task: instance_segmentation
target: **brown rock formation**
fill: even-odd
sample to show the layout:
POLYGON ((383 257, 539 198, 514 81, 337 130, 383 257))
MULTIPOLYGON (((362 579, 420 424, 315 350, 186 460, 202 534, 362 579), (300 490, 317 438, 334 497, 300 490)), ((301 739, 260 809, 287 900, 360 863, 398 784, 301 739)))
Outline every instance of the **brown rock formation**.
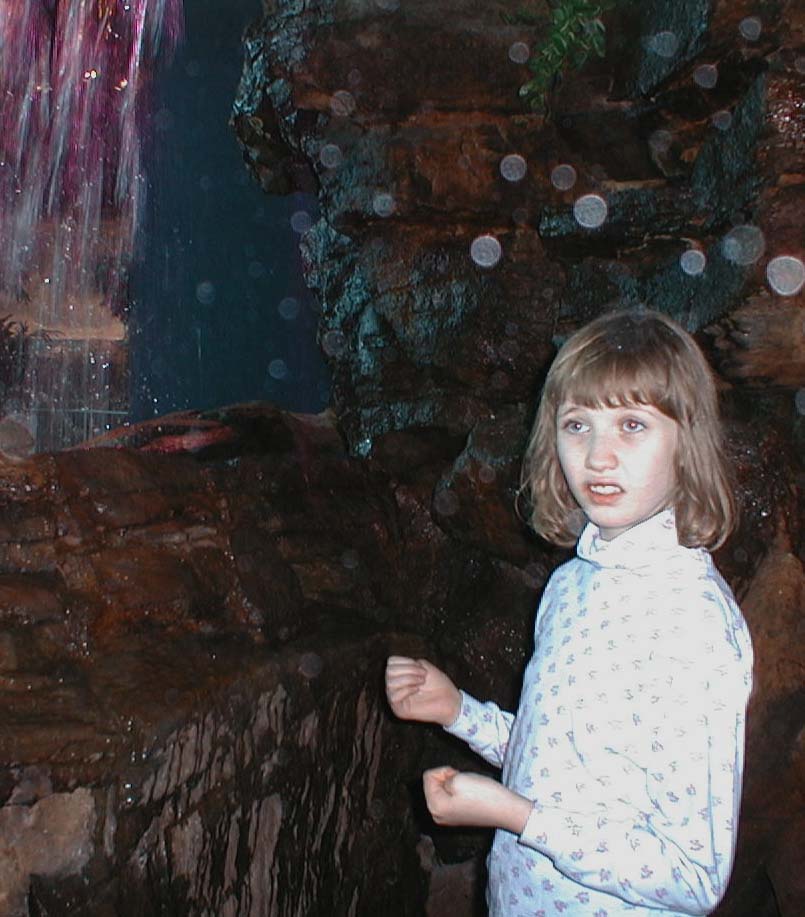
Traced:
POLYGON ((531 537, 512 509, 523 441, 556 338, 614 304, 650 303, 683 321, 709 349, 721 376, 744 521, 717 560, 744 602, 755 640, 759 671, 749 737, 746 801, 735 880, 719 917, 796 917, 801 898, 802 668, 799 634, 803 598, 798 401, 802 378, 802 293, 785 297, 768 285, 764 268, 777 255, 802 256, 796 204, 802 185, 802 12, 795 2, 764 7, 761 35, 749 42, 738 29, 750 6, 693 0, 649 3, 611 20, 609 57, 562 79, 545 116, 524 111, 516 94, 528 71, 508 58, 515 40, 537 46, 545 25, 504 25, 511 3, 276 1, 247 36, 247 61, 234 119, 250 164, 268 192, 317 186, 325 218, 304 237, 309 282, 322 299, 321 343, 334 368, 334 411, 314 419, 257 406, 168 418, 108 437, 91 448, 0 467, 0 827, 0 876, 8 914, 421 914, 427 870, 435 875, 429 913, 475 883, 483 836, 433 831, 410 791, 424 765, 459 757, 436 733, 389 721, 381 700, 380 667, 390 648, 435 656, 472 692, 514 704, 539 590, 562 555, 531 537), (606 200, 608 217, 600 229, 585 229, 572 217, 574 200, 589 192, 606 200), (488 234, 500 243, 502 260, 485 269, 470 258, 472 240, 488 234), (761 231, 763 252, 750 254, 728 234, 743 222, 761 231), (678 35, 678 55, 654 55, 644 39, 663 30, 678 35), (524 158, 527 176, 513 183, 500 174, 501 160, 512 153, 524 158), (680 270, 679 256, 693 245, 707 254, 700 276, 680 270), (572 190, 553 187, 551 169, 571 163, 579 177, 572 190), (717 84, 705 90, 693 78, 702 64, 717 65, 717 84))

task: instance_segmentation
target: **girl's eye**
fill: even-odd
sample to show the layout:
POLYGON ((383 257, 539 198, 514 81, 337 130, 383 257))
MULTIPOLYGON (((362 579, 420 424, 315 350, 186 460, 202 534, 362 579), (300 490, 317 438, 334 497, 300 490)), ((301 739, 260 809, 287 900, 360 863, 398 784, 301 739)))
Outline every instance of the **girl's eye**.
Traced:
POLYGON ((639 420, 629 419, 623 422, 623 428, 626 432, 631 433, 639 432, 645 429, 645 424, 639 420))
POLYGON ((586 431, 587 427, 584 423, 578 420, 568 420, 565 424, 565 430, 571 433, 582 433, 586 431))

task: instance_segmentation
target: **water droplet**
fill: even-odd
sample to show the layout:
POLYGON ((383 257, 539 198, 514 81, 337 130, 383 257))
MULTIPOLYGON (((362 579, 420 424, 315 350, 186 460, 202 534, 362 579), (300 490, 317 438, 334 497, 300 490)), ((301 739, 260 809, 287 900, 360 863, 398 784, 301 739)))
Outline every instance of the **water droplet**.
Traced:
POLYGON ((508 56, 511 61, 518 64, 523 64, 527 63, 530 57, 530 49, 528 44, 521 41, 516 41, 509 47, 508 56))
POLYGON ((287 365, 283 359, 278 358, 272 360, 269 364, 268 372, 273 379, 280 380, 285 379, 288 374, 288 369, 287 365))
POLYGON ((749 41, 757 41, 762 33, 762 22, 760 18, 755 16, 743 18, 739 26, 740 33, 745 40, 749 41))
POLYGON ((325 144, 321 149, 319 155, 320 161, 325 168, 331 169, 335 169, 342 163, 343 159, 342 153, 339 147, 334 144, 325 144))
POLYGON ((758 227, 746 224, 738 226, 731 230, 724 238, 722 242, 722 251, 725 257, 734 263, 746 266, 754 263, 761 258, 765 250, 765 238, 762 232, 758 227))
POLYGON ((679 46, 679 40, 677 35, 672 31, 665 30, 655 34, 649 37, 647 44, 649 49, 658 56, 665 58, 671 58, 677 53, 679 46))
POLYGON ((680 258, 680 265, 682 270, 687 274, 691 276, 697 276, 703 273, 706 266, 706 257, 703 252, 697 249, 689 249, 682 254, 680 258))
POLYGON ((309 230, 312 224, 312 219, 310 215, 307 211, 302 210, 294 212, 290 219, 290 224, 294 232, 301 235, 309 230))
POLYGON ((196 297, 199 303, 206 305, 210 305, 214 303, 216 296, 215 285, 209 281, 201 281, 196 288, 196 297))
POLYGON ((477 237, 473 241, 470 248, 470 254, 472 259, 479 267, 486 268, 494 267, 500 260, 502 253, 502 249, 498 240, 492 235, 486 234, 477 237))
POLYGON ((718 70, 716 66, 711 64, 701 65, 695 69, 693 76, 695 83, 703 89, 710 89, 714 88, 718 80, 718 70))
POLYGON ((383 218, 391 216, 394 212, 396 206, 393 196, 386 192, 378 192, 373 196, 372 207, 373 211, 379 216, 383 218))
POLYGON ((279 302, 278 311, 281 317, 288 321, 295 319, 299 312, 299 302, 293 297, 285 297, 279 302))
POLYGON ((322 346, 326 354, 331 357, 337 358, 342 355, 346 347, 346 339, 342 332, 338 331, 327 331, 322 338, 322 346))
POLYGON ((556 189, 564 191, 570 189, 575 185, 577 178, 577 173, 574 167, 568 164, 559 164, 551 171, 551 182, 556 189))
POLYGON ((451 516, 458 512, 460 504, 456 495, 450 491, 442 489, 436 494, 433 501, 434 510, 440 515, 445 516, 451 516))
POLYGON ((331 97, 330 104, 331 112, 337 117, 348 117, 353 114, 356 108, 356 103, 352 94, 346 90, 339 90, 331 97))
POLYGON ((247 271, 249 276, 253 279, 258 279, 266 274, 266 269, 264 264, 260 261, 255 260, 250 262, 247 271))
POLYGON ((307 679, 313 679, 318 677, 321 673, 323 669, 323 661, 319 655, 311 652, 303 654, 299 661, 298 670, 301 675, 307 679))
POLYGON ((525 160, 520 154, 511 154, 504 157, 500 163, 500 173, 504 179, 510 182, 519 182, 525 177, 527 170, 527 165, 525 160))
POLYGON ((359 564, 359 557, 357 551, 349 549, 343 552, 341 556, 341 562, 344 567, 348 569, 356 569, 359 564))
POLYGON ((791 256, 778 256, 771 260, 767 266, 767 278, 772 289, 781 296, 794 296, 805 286, 805 265, 801 259, 791 256))
POLYGON ((795 405, 798 415, 805 415, 805 388, 801 388, 796 392, 795 397, 795 405))
POLYGON ((593 194, 589 194, 581 197, 575 202, 573 212, 576 220, 583 228, 594 229, 599 227, 606 221, 608 210, 607 202, 599 195, 593 194))
POLYGON ((728 130, 731 127, 733 118, 732 113, 728 110, 722 110, 715 113, 712 117, 712 124, 718 129, 724 131, 728 130))

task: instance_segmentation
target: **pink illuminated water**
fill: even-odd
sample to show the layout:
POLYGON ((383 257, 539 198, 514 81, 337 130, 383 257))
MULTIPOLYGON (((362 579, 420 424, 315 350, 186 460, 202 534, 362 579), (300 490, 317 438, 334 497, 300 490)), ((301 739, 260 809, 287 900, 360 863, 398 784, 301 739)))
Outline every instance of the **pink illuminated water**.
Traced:
MULTIPOLYGON (((68 396, 76 411, 104 401, 109 382, 102 369, 115 342, 118 347, 125 332, 120 319, 126 308, 126 282, 136 247, 144 200, 143 137, 149 126, 149 84, 157 56, 175 46, 182 29, 182 0, 0 0, 0 309, 33 334, 26 390, 31 422, 68 396), (52 357, 61 349, 70 365, 59 372, 52 357), (36 348, 50 353, 47 373, 36 358, 36 348), (53 378, 70 385, 69 392, 54 389, 53 378), (76 393, 76 378, 87 390, 76 393), (39 332, 50 331, 49 344, 39 332)), ((8 410, 2 401, 4 393, 0 391, 0 413, 8 410)))

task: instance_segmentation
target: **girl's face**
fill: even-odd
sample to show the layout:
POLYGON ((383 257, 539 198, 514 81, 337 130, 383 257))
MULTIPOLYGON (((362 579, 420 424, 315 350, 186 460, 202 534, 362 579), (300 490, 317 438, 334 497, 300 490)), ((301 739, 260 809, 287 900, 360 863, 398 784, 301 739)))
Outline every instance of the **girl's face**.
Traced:
POLYGON ((559 407, 556 418, 558 458, 570 491, 589 520, 599 527, 602 539, 610 540, 672 504, 676 486, 675 461, 679 424, 652 406, 643 405, 591 408, 566 402, 559 407))

